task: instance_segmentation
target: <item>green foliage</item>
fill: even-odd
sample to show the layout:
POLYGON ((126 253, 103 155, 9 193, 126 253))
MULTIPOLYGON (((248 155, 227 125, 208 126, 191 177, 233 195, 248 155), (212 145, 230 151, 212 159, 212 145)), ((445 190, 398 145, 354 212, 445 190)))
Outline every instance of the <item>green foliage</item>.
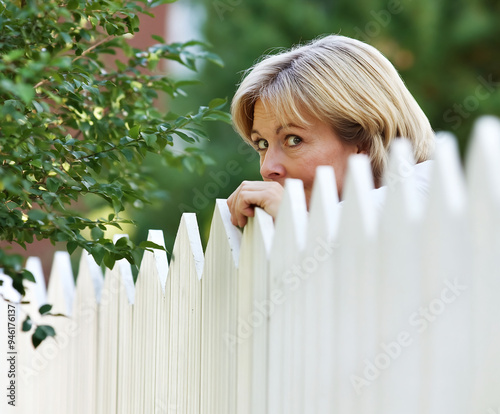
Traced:
MULTIPOLYGON (((166 44, 158 35, 154 37, 158 44, 143 51, 128 46, 127 38, 139 30, 139 13, 151 15, 150 8, 170 1, 100 0, 19 0, 15 2, 0 0, 0 239, 24 246, 36 240, 48 239, 53 243, 65 241, 69 254, 80 248, 87 250, 99 264, 112 267, 116 260, 124 258, 135 265, 142 249, 160 248, 152 243, 137 245, 125 237, 114 241, 104 237, 108 226, 118 227, 127 221, 119 217, 128 205, 140 206, 154 199, 157 188, 147 173, 145 158, 148 154, 158 154, 167 164, 202 171, 208 159, 197 146, 174 152, 171 148, 175 136, 193 145, 208 138, 201 125, 208 121, 229 121, 229 115, 222 110, 225 101, 215 100, 191 113, 177 114, 160 110, 157 104, 165 95, 174 98, 185 94, 182 88, 191 82, 151 73, 161 61, 172 60, 194 71, 199 60, 209 61, 221 66, 222 62, 218 56, 206 50, 208 46, 200 42, 166 44), (106 217, 92 221, 76 210, 76 202, 89 195, 100 199, 114 210, 106 217), (90 231, 90 239, 84 236, 84 231, 90 231)), ((24 295, 23 280, 33 278, 23 267, 23 257, 0 250, 0 266, 13 280, 13 287, 24 295)), ((53 333, 47 327, 37 326, 33 340, 40 341, 53 333)))

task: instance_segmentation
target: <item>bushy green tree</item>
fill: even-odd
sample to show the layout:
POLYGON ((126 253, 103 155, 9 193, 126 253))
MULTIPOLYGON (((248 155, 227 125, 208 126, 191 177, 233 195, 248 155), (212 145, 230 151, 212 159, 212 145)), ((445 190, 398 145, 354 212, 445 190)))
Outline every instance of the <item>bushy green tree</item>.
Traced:
MULTIPOLYGON (((127 37, 139 30, 139 13, 151 14, 151 8, 170 1, 161 0, 0 0, 0 239, 24 246, 36 239, 48 239, 53 242, 65 242, 70 253, 79 248, 87 250, 99 264, 112 267, 116 260, 124 258, 135 265, 141 249, 159 247, 147 242, 137 245, 125 237, 114 242, 104 235, 108 226, 119 227, 124 221, 119 216, 127 206, 148 203, 153 199, 157 187, 146 172, 145 157, 149 154, 159 154, 168 165, 201 171, 208 159, 196 145, 172 152, 173 138, 177 137, 192 144, 207 137, 201 126, 206 121, 229 121, 228 114, 222 111, 224 100, 216 99, 193 112, 180 115, 159 110, 155 102, 164 95, 174 98, 184 93, 182 87, 193 82, 175 80, 168 76, 150 73, 163 60, 175 61, 195 71, 199 59, 221 65, 221 60, 200 42, 166 44, 162 38, 154 36, 158 44, 143 51, 128 46, 127 37), (91 221, 74 208, 77 201, 91 194, 113 207, 113 214, 91 221), (124 54, 125 58, 109 63, 117 52, 124 54), (89 240, 82 234, 83 230, 91 230, 89 240)), ((23 267, 24 257, 0 249, 0 267, 13 281, 14 288, 24 295, 23 280, 33 278, 23 267)), ((37 340, 48 332, 39 331, 37 340)))

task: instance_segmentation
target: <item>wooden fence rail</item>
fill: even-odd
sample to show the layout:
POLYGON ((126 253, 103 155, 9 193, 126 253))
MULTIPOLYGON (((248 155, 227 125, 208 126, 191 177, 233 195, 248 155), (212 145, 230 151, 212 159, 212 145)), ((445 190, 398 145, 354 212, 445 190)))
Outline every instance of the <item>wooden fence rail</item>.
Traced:
MULTIPOLYGON (((454 141, 448 138, 438 139, 429 197, 417 194, 411 171, 412 155, 405 140, 393 144, 385 177, 386 197, 382 209, 372 203, 372 181, 368 160, 361 155, 350 158, 344 201, 339 204, 332 168, 319 168, 308 213, 301 181, 287 180, 283 202, 276 221, 259 209, 242 232, 231 225, 226 200, 217 200, 206 251, 202 249, 195 214, 185 213, 181 220, 169 264, 164 251, 145 252, 135 286, 129 264, 122 260, 104 274, 88 255, 82 255, 75 287, 68 254, 57 252, 46 292, 39 260, 31 257, 26 264, 38 281, 28 286, 27 305, 11 305, 18 300, 5 279, 0 293, 10 302, 0 300, 1 412, 37 413, 160 414, 418 414, 500 414, 500 120, 490 117, 477 121, 463 171, 454 141), (33 350, 29 335, 16 331, 13 349, 9 348, 8 322, 14 308, 18 326, 27 312, 33 317, 44 302, 69 318, 45 317, 42 323, 54 326, 58 335, 33 350), (12 355, 15 360, 15 408, 11 406, 11 368, 12 355)), ((163 232, 152 230, 148 239, 163 245, 163 232)))

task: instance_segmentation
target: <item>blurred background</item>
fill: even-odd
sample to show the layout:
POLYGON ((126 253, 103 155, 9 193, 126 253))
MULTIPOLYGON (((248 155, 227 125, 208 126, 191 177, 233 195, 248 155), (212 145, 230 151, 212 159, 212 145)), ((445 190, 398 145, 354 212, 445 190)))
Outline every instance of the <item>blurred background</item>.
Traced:
MULTIPOLYGON (((461 153, 465 153, 472 122, 482 114, 500 115, 500 2, 496 0, 335 0, 181 0, 154 9, 155 18, 143 17, 140 32, 130 41, 138 48, 155 43, 150 34, 157 34, 172 42, 196 39, 208 42, 225 63, 224 69, 211 64, 201 67, 198 73, 190 73, 173 63, 162 69, 175 77, 199 79, 202 84, 185 87, 188 96, 158 103, 178 113, 193 111, 217 97, 231 99, 244 70, 252 66, 261 55, 313 39, 321 35, 334 33, 356 38, 375 46, 395 65, 409 89, 429 118, 435 131, 449 130, 457 137, 461 153)), ((202 174, 167 167, 154 157, 149 160, 152 175, 166 194, 161 201, 128 212, 129 217, 137 221, 139 226, 126 229, 137 243, 147 238, 147 229, 160 229, 164 231, 167 249, 171 251, 182 212, 196 213, 204 246, 207 240, 216 198, 227 198, 243 179, 260 180, 258 155, 238 137, 231 127, 222 123, 211 123, 208 127, 210 140, 199 144, 214 161, 202 174)), ((48 258, 52 253, 44 252, 44 264, 48 258)))
MULTIPOLYGON (((427 115, 435 131, 447 130, 457 137, 462 155, 465 150, 473 121, 482 114, 500 114, 500 2, 496 0, 369 0, 308 0, 180 0, 168 6, 169 21, 177 23, 168 30, 168 41, 187 40, 190 36, 200 37, 214 46, 212 51, 220 55, 226 65, 222 69, 212 65, 201 68, 200 79, 203 85, 187 89, 189 96, 172 102, 180 110, 188 110, 218 97, 231 99, 244 70, 252 66, 261 55, 311 40, 320 35, 334 33, 356 38, 377 47, 397 68, 407 86, 427 115)), ((260 180, 258 157, 236 134, 229 126, 216 123, 209 125, 210 141, 202 144, 216 163, 208 167, 203 175, 156 166, 156 178, 169 193, 168 199, 158 205, 148 206, 134 214, 139 223, 135 237, 143 241, 149 228, 161 228, 165 233, 168 248, 172 246, 182 211, 189 211, 197 214, 203 241, 205 243, 216 198, 227 198, 243 179, 260 180)))

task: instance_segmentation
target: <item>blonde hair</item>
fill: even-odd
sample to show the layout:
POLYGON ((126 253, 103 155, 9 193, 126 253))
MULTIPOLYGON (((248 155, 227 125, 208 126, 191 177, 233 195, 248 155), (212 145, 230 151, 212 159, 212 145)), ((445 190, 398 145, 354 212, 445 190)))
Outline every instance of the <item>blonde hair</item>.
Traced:
POLYGON ((234 127, 243 138, 249 140, 253 122, 253 113, 255 102, 260 99, 267 110, 274 114, 283 126, 293 120, 306 124, 305 116, 309 116, 329 124, 337 135, 346 142, 353 143, 366 150, 370 158, 375 181, 379 183, 387 161, 387 150, 392 140, 397 137, 406 137, 412 144, 416 163, 429 159, 433 148, 434 134, 427 118, 407 88, 394 67, 376 48, 357 40, 337 35, 330 35, 302 46, 296 47, 276 55, 266 56, 258 63, 247 71, 233 98, 231 109, 234 127))

